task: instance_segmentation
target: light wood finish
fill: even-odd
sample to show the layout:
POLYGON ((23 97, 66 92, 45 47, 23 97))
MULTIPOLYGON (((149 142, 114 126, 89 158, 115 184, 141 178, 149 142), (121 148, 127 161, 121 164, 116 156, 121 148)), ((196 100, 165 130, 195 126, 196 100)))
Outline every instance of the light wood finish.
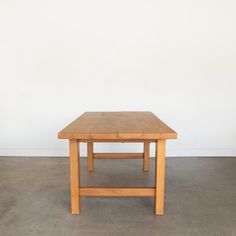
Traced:
POLYGON ((166 139, 172 139, 177 138, 177 134, 151 112, 86 112, 70 124, 60 132, 58 133, 58 137, 62 139, 69 139, 70 159, 71 193, 71 208, 72 214, 78 214, 80 210, 80 204, 79 202, 80 196, 154 196, 155 207, 154 210, 155 214, 160 215, 164 213, 164 198, 165 164, 165 143, 166 139), (93 171, 93 162, 94 158, 143 158, 143 167, 145 171, 150 169, 149 168, 150 142, 155 141, 156 145, 155 178, 155 188, 88 188, 86 187, 80 188, 79 177, 80 173, 79 166, 79 150, 77 142, 88 142, 88 169, 93 171), (144 153, 93 153, 93 142, 144 142, 144 153))
POLYGON ((165 176, 165 140, 157 140, 156 147, 156 151, 155 170, 155 183, 156 187, 155 196, 155 214, 159 215, 163 215, 164 213, 164 196, 165 176))
POLYGON ((93 142, 89 141, 88 143, 87 141, 87 167, 88 171, 92 171, 90 172, 94 171, 94 162, 93 157, 94 159, 93 154, 93 142))
POLYGON ((80 208, 79 189, 79 181, 80 183, 79 176, 80 161, 79 156, 79 147, 76 139, 70 139, 69 142, 70 163, 70 173, 71 191, 71 210, 72 214, 79 214, 80 208))
POLYGON ((144 155, 143 166, 143 170, 145 171, 149 171, 150 167, 150 143, 148 141, 144 141, 144 155))
POLYGON ((155 196, 155 188, 98 188, 88 187, 90 188, 81 187, 80 190, 80 196, 155 196))
POLYGON ((122 140, 131 139, 139 139, 143 140, 148 139, 175 139, 177 136, 176 132, 171 129, 151 112, 86 112, 74 121, 59 133, 58 137, 62 139, 81 139, 92 140, 99 139, 103 140, 110 139, 108 140, 124 139, 122 140))
MULTIPOLYGON (((112 140, 106 139, 92 139, 94 143, 95 142, 99 142, 97 143, 101 142, 102 143, 106 142, 110 143, 108 142, 119 143, 143 143, 143 139, 110 139, 112 140)), ((83 142, 88 143, 86 142, 91 141, 91 139, 80 139, 80 142, 83 142)), ((149 139, 147 140, 151 143, 156 143, 156 139, 149 139)))
POLYGON ((95 153, 93 154, 94 158, 99 159, 140 159, 144 158, 144 154, 142 153, 95 153))

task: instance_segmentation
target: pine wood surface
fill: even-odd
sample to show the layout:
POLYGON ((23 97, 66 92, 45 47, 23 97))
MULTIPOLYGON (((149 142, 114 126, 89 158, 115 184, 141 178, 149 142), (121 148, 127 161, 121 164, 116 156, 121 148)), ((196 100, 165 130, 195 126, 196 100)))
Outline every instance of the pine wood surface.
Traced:
POLYGON ((58 138, 63 139, 67 139, 104 140, 110 140, 143 139, 141 140, 150 139, 173 139, 177 138, 176 132, 169 127, 151 112, 85 112, 65 128, 58 133, 58 138))

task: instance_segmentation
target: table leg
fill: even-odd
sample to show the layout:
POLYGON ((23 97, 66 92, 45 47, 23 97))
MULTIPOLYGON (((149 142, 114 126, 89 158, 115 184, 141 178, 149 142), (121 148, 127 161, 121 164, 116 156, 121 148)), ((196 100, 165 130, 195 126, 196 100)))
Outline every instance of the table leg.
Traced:
POLYGON ((89 141, 88 143, 87 141, 87 170, 90 171, 94 171, 94 165, 93 150, 93 142, 89 141))
POLYGON ((143 166, 143 170, 145 171, 149 171, 150 165, 150 143, 148 141, 144 141, 144 155, 143 166))
POLYGON ((165 140, 157 140, 156 145, 156 149, 155 168, 155 185, 156 189, 155 196, 155 208, 154 210, 156 215, 163 215, 164 213, 164 194, 165 174, 165 140))
POLYGON ((74 214, 79 214, 80 208, 80 198, 79 194, 80 176, 80 160, 79 149, 79 145, 76 139, 71 139, 69 140, 69 144, 70 164, 70 171, 71 191, 71 213, 74 214))

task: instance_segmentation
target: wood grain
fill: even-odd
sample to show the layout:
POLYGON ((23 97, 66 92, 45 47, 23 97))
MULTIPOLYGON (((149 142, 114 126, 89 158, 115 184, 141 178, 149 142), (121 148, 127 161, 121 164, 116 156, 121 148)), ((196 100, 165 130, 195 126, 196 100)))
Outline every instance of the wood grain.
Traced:
POLYGON ((80 196, 154 196, 155 205, 154 210, 155 214, 162 215, 164 212, 164 196, 165 174, 165 145, 166 139, 173 139, 177 138, 176 132, 170 128, 151 112, 86 112, 70 124, 60 132, 58 133, 58 137, 64 139, 69 139, 70 159, 71 194, 71 210, 72 214, 79 214, 80 208, 80 196), (94 168, 93 162, 95 158, 143 158, 144 163, 143 164, 144 171, 150 170, 149 169, 150 142, 156 141, 155 182, 155 188, 106 188, 95 188, 80 187, 80 167, 78 141, 83 141, 88 142, 88 170, 92 171, 94 168), (93 142, 144 142, 144 153, 93 153, 93 142))
POLYGON ((94 159, 93 154, 93 142, 89 141, 87 144, 87 167, 88 171, 92 171, 90 172, 94 171, 94 162, 93 157, 94 159))
POLYGON ((156 151, 155 170, 155 183, 156 187, 155 196, 155 208, 154 210, 155 214, 159 215, 163 215, 164 213, 164 196, 165 176, 165 140, 157 140, 156 147, 156 151))
POLYGON ((150 143, 147 141, 145 141, 144 144, 144 155, 143 166, 143 170, 145 171, 149 171, 150 167, 150 143))
POLYGON ((94 158, 99 159, 140 159, 144 158, 144 154, 142 153, 95 153, 93 154, 94 158))
POLYGON ((81 187, 80 190, 80 196, 154 196, 155 194, 155 188, 104 188, 88 187, 90 188, 85 187, 81 187))
POLYGON ((171 129, 151 112, 86 112, 78 118, 66 127, 66 128, 59 132, 58 137, 62 139, 77 139, 94 140, 98 139, 105 140, 128 139, 132 140, 139 139, 145 140, 146 139, 173 139, 177 138, 176 132, 171 129))
POLYGON ((79 214, 80 208, 79 189, 80 178, 79 169, 80 164, 79 153, 79 147, 76 139, 70 139, 69 142, 70 163, 70 173, 71 191, 71 213, 74 214, 79 214))
MULTIPOLYGON (((93 139, 93 142, 102 143, 107 142, 122 143, 143 143, 144 140, 140 139, 111 139, 113 140, 105 139, 93 139)), ((80 139, 80 142, 83 142, 88 143, 86 142, 91 141, 91 139, 80 139)), ((148 142, 151 143, 156 143, 156 139, 148 139, 148 142)))

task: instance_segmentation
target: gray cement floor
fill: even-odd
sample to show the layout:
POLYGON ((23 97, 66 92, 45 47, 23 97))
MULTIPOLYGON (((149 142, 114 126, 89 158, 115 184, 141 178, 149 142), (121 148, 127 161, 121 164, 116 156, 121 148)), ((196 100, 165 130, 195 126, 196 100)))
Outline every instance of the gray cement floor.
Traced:
MULTIPOLYGON (((127 235, 196 236, 236 236, 236 158, 167 158, 165 212, 165 216, 154 216, 153 211, 153 197, 135 197, 82 197, 81 202, 81 213, 78 217, 71 215, 69 209, 70 202, 68 162, 68 158, 8 158, 0 157, 0 236, 15 235, 19 236, 34 235, 67 236, 82 235, 127 235)), ((142 172, 142 160, 95 160, 95 173, 86 172, 86 159, 82 157, 81 174, 82 185, 95 186, 150 186, 154 185, 153 176, 153 159, 150 173, 142 172)))

